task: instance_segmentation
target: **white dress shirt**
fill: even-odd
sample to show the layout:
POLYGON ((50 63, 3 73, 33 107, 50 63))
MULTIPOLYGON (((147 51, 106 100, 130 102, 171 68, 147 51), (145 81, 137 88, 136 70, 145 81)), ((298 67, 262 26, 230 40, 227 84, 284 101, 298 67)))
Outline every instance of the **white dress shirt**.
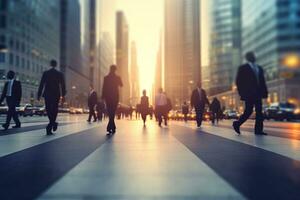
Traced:
POLYGON ((197 90, 199 95, 199 99, 201 102, 202 98, 202 92, 201 88, 197 88, 197 90))
POLYGON ((9 79, 8 84, 7 92, 6 96, 11 97, 12 95, 12 91, 14 80, 14 79, 10 80, 9 79))

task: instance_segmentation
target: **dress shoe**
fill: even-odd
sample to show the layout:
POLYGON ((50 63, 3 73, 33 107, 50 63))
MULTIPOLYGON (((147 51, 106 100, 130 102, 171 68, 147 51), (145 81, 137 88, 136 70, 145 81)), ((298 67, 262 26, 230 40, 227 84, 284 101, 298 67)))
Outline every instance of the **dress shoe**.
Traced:
POLYGON ((21 128, 21 124, 19 124, 12 127, 13 128, 21 128))
POLYGON ((10 127, 9 126, 8 124, 4 124, 1 126, 5 129, 3 130, 6 130, 10 127))
POLYGON ((234 121, 232 126, 233 126, 234 129, 237 134, 240 135, 241 134, 240 129, 240 127, 238 121, 234 121))
POLYGON ((255 133, 255 135, 269 135, 267 133, 263 132, 258 132, 260 133, 255 133))
POLYGON ((58 123, 56 122, 54 123, 52 128, 54 132, 56 131, 58 127, 58 123))
POLYGON ((53 132, 49 131, 47 131, 46 135, 51 136, 49 135, 54 135, 53 132))

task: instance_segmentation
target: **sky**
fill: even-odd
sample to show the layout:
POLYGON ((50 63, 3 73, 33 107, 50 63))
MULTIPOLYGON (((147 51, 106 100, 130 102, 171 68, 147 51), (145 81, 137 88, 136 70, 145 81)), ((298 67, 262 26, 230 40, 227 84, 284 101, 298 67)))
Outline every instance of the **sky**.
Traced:
POLYGON ((126 17, 129 25, 130 36, 130 41, 135 41, 137 46, 138 62, 139 66, 140 78, 140 84, 141 90, 146 89, 149 91, 152 87, 156 62, 156 57, 159 46, 160 34, 162 29, 163 21, 163 0, 116 0, 116 9, 124 11, 126 17))

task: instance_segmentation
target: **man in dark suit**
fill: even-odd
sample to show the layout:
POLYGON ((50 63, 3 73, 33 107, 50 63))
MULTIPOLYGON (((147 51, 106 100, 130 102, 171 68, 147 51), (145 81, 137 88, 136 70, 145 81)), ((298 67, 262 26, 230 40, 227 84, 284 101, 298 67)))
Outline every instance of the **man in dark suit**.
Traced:
POLYGON ((120 77, 116 75, 116 71, 117 69, 116 65, 112 65, 110 68, 110 72, 106 77, 105 75, 102 93, 102 97, 105 101, 109 118, 109 121, 107 126, 107 130, 108 134, 114 134, 116 131, 116 126, 114 120, 117 108, 119 101, 119 87, 122 87, 123 85, 122 81, 120 77))
POLYGON ((191 101, 191 107, 194 107, 196 112, 196 115, 197 127, 200 127, 202 123, 202 119, 206 103, 208 106, 209 104, 209 103, 205 90, 201 88, 201 82, 198 82, 197 88, 192 92, 191 101))
POLYGON ((94 122, 98 121, 97 120, 97 118, 95 112, 95 107, 97 103, 98 100, 96 91, 94 89, 92 85, 90 85, 90 92, 88 98, 89 115, 87 122, 91 122, 91 118, 94 117, 94 122))
POLYGON ((10 70, 7 74, 7 78, 8 80, 5 84, 3 90, 0 101, 0 105, 6 97, 6 99, 7 104, 8 108, 6 123, 1 126, 6 130, 7 130, 10 124, 11 119, 12 117, 16 125, 12 127, 15 128, 20 128, 21 124, 18 117, 18 113, 16 111, 16 107, 19 106, 21 99, 22 93, 21 82, 16 80, 15 79, 15 72, 10 70))
POLYGON ((56 121, 57 116, 58 112, 58 106, 60 98, 63 101, 66 94, 64 75, 56 69, 57 65, 57 63, 55 60, 51 60, 50 64, 51 68, 51 69, 44 72, 41 80, 40 83, 38 91, 38 100, 40 100, 41 96, 43 96, 45 100, 46 111, 49 119, 49 124, 48 124, 46 129, 47 131, 47 135, 53 135, 52 130, 55 131, 57 130, 58 124, 56 121))
POLYGON ((236 132, 240 135, 240 127, 251 115, 255 106, 256 113, 255 134, 260 135, 268 135, 263 132, 263 124, 262 103, 262 99, 267 98, 268 96, 268 92, 265 79, 264 74, 262 67, 256 64, 256 58, 254 52, 248 52, 245 57, 246 57, 247 63, 239 67, 236 79, 236 83, 238 91, 242 101, 245 101, 245 108, 244 112, 241 116, 238 121, 233 122, 233 127, 236 132))

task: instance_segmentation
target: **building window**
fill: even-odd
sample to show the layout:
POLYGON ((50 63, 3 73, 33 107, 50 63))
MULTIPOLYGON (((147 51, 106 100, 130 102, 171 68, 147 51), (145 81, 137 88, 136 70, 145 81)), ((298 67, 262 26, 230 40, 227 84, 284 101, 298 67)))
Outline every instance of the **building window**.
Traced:
POLYGON ((14 64, 14 56, 11 52, 9 55, 9 64, 12 65, 14 64))
POLYGON ((5 15, 1 15, 0 18, 0 28, 6 28, 6 16, 5 15))
POLYGON ((0 63, 4 63, 5 61, 5 53, 1 52, 0 53, 0 63))
POLYGON ((20 60, 19 56, 16 56, 16 67, 19 67, 19 63, 20 61, 19 58, 20 60))
POLYGON ((0 2, 0 10, 2 11, 6 10, 7 6, 7 0, 0 0, 1 4, 0 2))
POLYGON ((1 35, 0 38, 0 43, 5 44, 6 43, 6 39, 5 35, 1 35))

